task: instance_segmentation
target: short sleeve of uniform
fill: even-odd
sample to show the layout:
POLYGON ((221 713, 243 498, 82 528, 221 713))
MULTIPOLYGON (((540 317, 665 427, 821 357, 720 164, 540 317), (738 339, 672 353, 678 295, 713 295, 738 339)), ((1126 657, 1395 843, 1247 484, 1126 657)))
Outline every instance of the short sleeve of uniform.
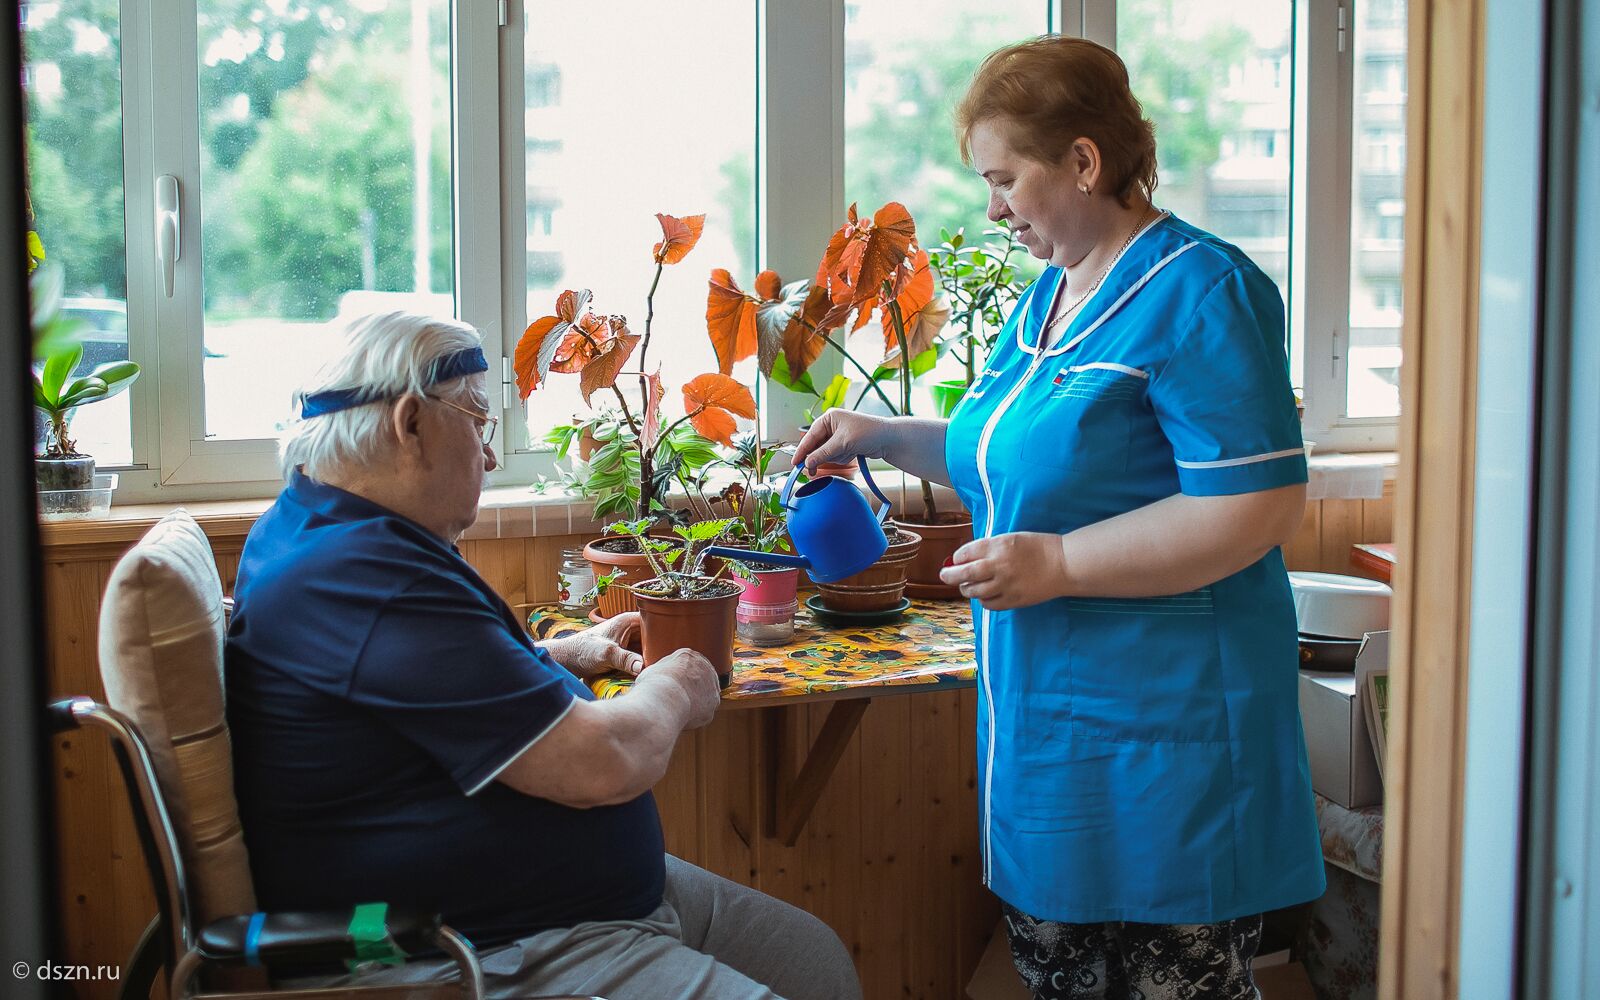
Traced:
POLYGON ((1206 293, 1185 327, 1166 365, 1153 377, 1148 392, 1158 420, 1173 450, 1182 493, 1198 496, 1243 494, 1306 482, 1307 468, 1285 352, 1283 306, 1275 286, 1260 271, 1235 267, 1206 293))
POLYGON ((525 646, 508 628, 499 611, 457 575, 431 572, 387 602, 358 658, 346 697, 379 717, 437 761, 466 794, 475 793, 565 716, 579 695, 579 681, 542 651, 525 646))

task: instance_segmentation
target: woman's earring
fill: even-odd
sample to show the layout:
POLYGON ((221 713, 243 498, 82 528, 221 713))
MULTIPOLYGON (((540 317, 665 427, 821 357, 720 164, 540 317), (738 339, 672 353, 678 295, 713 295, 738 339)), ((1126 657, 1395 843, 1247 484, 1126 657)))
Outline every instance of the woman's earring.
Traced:
POLYGON ((1086 196, 1087 196, 1091 193, 1088 184, 1080 183, 1078 187, 1081 192, 1086 196))

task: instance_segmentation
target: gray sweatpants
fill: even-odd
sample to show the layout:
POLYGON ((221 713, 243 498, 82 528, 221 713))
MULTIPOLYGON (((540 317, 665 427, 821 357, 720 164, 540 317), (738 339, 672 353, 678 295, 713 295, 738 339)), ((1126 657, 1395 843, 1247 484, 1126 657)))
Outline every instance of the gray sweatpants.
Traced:
MULTIPOLYGON (((626 921, 593 922, 545 932, 479 953, 489 995, 498 999, 542 995, 594 995, 613 1000, 860 1000, 861 989, 849 952, 829 927, 803 910, 715 875, 669 855, 666 859, 666 883, 663 903, 645 919, 626 921)), ((361 984, 416 982, 452 978, 454 964, 427 962, 362 975, 361 984)), ((349 985, 349 976, 324 985, 349 985)))

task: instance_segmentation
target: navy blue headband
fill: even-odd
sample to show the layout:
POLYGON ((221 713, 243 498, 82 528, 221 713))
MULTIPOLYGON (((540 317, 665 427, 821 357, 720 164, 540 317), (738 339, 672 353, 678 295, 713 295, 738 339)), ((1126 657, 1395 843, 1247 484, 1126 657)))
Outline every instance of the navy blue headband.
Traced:
MULTIPOLYGON (((391 398, 399 394, 364 388, 326 390, 300 397, 300 419, 308 419, 391 398)), ((434 363, 423 386, 430 386, 455 378, 488 371, 488 363, 480 347, 470 347, 443 356, 434 363)))

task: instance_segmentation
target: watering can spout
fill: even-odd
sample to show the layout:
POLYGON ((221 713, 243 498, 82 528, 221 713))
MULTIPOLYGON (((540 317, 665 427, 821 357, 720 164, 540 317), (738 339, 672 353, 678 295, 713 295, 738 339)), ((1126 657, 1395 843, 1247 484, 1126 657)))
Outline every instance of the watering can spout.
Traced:
POLYGON ((710 546, 703 551, 706 556, 724 558, 748 563, 765 564, 804 569, 812 569, 810 560, 802 556, 771 553, 721 546, 710 546))

